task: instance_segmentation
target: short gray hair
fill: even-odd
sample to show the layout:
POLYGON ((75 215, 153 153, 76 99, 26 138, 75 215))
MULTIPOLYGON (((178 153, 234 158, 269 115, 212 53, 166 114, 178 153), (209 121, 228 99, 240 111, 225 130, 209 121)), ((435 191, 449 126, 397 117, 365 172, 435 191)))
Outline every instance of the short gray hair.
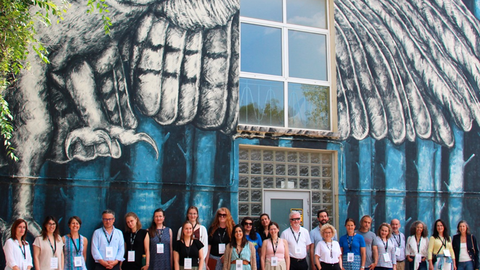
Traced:
POLYGON ((105 214, 112 214, 115 218, 115 212, 113 210, 107 209, 102 212, 102 216, 105 214))
POLYGON ((289 219, 295 214, 297 214, 301 216, 300 212, 298 211, 291 211, 289 215, 289 219))

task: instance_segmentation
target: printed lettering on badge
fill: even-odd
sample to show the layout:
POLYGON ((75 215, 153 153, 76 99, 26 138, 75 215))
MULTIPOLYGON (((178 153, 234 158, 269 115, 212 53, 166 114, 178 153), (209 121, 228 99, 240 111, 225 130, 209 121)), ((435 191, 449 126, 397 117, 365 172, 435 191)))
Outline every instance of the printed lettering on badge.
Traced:
POLYGON ((74 259, 74 267, 82 267, 83 263, 83 257, 81 256, 75 256, 74 259))
POLYGON ((128 262, 134 262, 135 260, 135 251, 128 251, 128 262))
POLYGON ((444 250, 444 256, 449 257, 451 256, 450 251, 451 250, 445 249, 444 250))
POLYGON ((192 269, 192 258, 185 258, 184 261, 184 269, 192 269))
POLYGON ((164 252, 164 244, 162 243, 157 243, 157 254, 163 254, 164 252))
POLYGON ((50 261, 50 268, 53 269, 58 269, 58 258, 56 257, 52 257, 50 261))
POLYGON ((354 262, 354 253, 350 252, 348 253, 347 254, 347 262, 354 262))
POLYGON ((299 247, 295 247, 295 254, 301 254, 301 248, 299 247))
POLYGON ((390 254, 389 253, 384 253, 383 255, 385 263, 386 262, 391 262, 390 254))
POLYGON ((278 266, 278 258, 276 257, 271 257, 270 261, 271 259, 271 266, 278 266))
POLYGON ((224 254, 225 252, 225 247, 226 247, 225 243, 220 243, 218 247, 219 250, 219 254, 224 254))
POLYGON ((396 248, 395 254, 396 256, 400 256, 401 254, 401 249, 400 248, 396 248))
POLYGON ((113 247, 106 247, 106 258, 113 258, 113 247))
POLYGON ((242 270, 243 268, 243 260, 236 260, 236 270, 242 270))

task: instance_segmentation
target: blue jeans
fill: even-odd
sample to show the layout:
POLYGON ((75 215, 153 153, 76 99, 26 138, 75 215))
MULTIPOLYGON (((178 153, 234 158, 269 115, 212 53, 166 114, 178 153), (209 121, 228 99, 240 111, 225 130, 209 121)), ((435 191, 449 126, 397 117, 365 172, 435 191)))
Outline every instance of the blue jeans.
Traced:
POLYGON ((457 266, 457 270, 474 270, 473 261, 469 261, 465 262, 459 262, 457 266))

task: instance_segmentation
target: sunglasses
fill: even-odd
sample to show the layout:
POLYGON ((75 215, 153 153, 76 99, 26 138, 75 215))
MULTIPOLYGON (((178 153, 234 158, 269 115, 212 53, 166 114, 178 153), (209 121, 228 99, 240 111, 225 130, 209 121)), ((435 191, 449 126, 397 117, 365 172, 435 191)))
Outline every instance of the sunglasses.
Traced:
POLYGON ((223 217, 223 218, 227 217, 227 214, 218 214, 218 217, 223 217))
POLYGON ((300 221, 300 218, 292 218, 289 220, 294 221, 300 221))
POLYGON ((246 222, 245 224, 244 222, 245 226, 251 226, 254 224, 250 222, 246 222))

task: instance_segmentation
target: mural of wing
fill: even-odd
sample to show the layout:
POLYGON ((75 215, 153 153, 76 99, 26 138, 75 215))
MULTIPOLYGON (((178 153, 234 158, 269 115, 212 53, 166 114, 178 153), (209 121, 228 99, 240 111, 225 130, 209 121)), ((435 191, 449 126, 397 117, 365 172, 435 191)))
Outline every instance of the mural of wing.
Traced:
POLYGON ((403 1, 389 0, 343 0, 335 2, 335 19, 339 130, 342 139, 352 137, 360 141, 368 136, 378 140, 388 137, 394 144, 400 144, 406 140, 413 141, 417 138, 430 139, 437 143, 450 147, 455 143, 452 131, 452 123, 465 132, 470 131, 474 122, 480 124, 479 88, 480 84, 480 61, 479 56, 480 23, 460 0, 407 0, 403 1))

